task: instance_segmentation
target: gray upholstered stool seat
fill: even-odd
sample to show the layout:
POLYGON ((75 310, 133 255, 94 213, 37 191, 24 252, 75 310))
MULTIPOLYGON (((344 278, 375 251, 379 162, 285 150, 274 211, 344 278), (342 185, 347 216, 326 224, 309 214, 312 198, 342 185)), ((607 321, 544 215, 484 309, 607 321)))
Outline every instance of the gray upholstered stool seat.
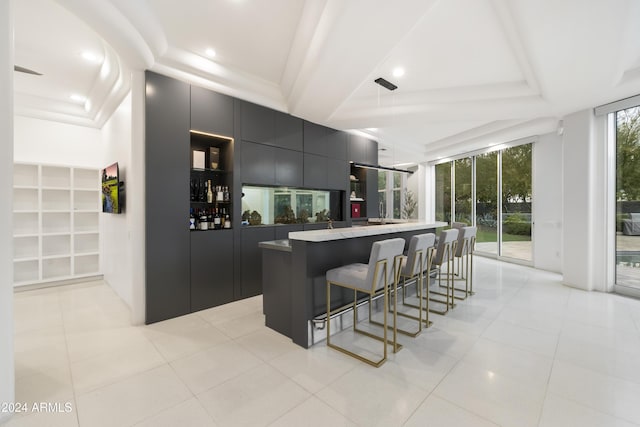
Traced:
POLYGON ((454 287, 454 291, 458 291, 463 293, 463 296, 454 296, 458 299, 466 299, 467 296, 473 294, 472 286, 473 286, 472 276, 473 268, 473 253, 475 246, 477 231, 477 227, 473 226, 466 226, 459 229, 459 233, 455 250, 454 257, 458 259, 458 271, 456 275, 459 279, 465 281, 465 288, 461 289, 454 287))
POLYGON ((446 279, 445 291, 444 293, 433 291, 431 293, 445 297, 444 301, 437 298, 430 298, 431 301, 440 303, 445 305, 445 309, 441 311, 430 307, 430 311, 440 314, 446 314, 450 308, 454 308, 453 285, 453 276, 452 261, 454 257, 459 230, 457 229, 449 229, 441 231, 438 241, 437 249, 433 258, 432 267, 436 268, 438 272, 438 283, 442 288, 442 276, 445 275, 446 279), (443 272, 443 266, 446 266, 446 272, 443 272))
POLYGON ((418 320, 418 332, 412 333, 399 329, 399 331, 411 336, 415 336, 421 332, 422 328, 422 321, 429 327, 430 323, 428 317, 428 285, 426 288, 426 307, 424 319, 423 318, 423 293, 425 289, 423 280, 425 275, 430 271, 433 254, 435 240, 436 236, 432 233, 411 236, 407 256, 403 256, 400 269, 400 277, 403 281, 402 292, 402 299, 403 305, 418 309, 418 317, 407 313, 398 313, 398 315, 418 320), (416 294, 418 301, 418 305, 407 303, 405 291, 408 281, 415 281, 416 285, 416 294))
POLYGON ((392 344, 396 352, 400 347, 397 342, 397 333, 394 310, 393 341, 387 340, 387 311, 390 286, 397 284, 400 259, 405 243, 404 239, 397 238, 373 242, 368 264, 355 263, 326 271, 327 291, 327 346, 333 348, 360 360, 377 367, 386 361, 387 355, 387 344, 392 344), (383 356, 378 360, 372 360, 331 342, 331 285, 353 290, 353 330, 359 333, 383 342, 383 356), (371 314, 372 297, 377 294, 382 293, 384 301, 383 308, 383 336, 381 337, 357 328, 357 292, 366 293, 369 297, 369 309, 371 314))

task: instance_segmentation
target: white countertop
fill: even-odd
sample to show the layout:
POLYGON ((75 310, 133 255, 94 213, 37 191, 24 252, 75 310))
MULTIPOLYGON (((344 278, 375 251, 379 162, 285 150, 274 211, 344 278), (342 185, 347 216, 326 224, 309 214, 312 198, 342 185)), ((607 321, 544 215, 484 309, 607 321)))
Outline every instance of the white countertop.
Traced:
POLYGON ((435 222, 431 223, 417 222, 407 222, 405 223, 399 223, 343 228, 315 230, 289 232, 288 237, 291 240, 295 240, 313 242, 319 242, 352 238, 401 232, 429 229, 440 227, 447 226, 448 222, 435 222))

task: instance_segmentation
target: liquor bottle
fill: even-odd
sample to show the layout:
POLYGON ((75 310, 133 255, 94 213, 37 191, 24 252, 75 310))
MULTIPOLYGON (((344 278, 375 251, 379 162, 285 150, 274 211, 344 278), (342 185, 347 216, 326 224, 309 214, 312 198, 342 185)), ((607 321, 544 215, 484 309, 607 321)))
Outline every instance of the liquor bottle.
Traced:
POLYGON ((200 230, 207 230, 208 228, 208 220, 205 211, 201 211, 200 214, 200 230))
POLYGON ((207 203, 212 203, 213 201, 213 192, 211 186, 211 180, 208 180, 207 183, 207 203))
POLYGON ((196 229, 195 224, 195 218, 193 208, 190 208, 189 227, 190 230, 194 230, 196 229))
POLYGON ((195 181, 194 179, 190 179, 190 200, 193 201, 191 202, 196 201, 196 196, 195 181))
POLYGON ((229 229, 231 228, 231 223, 230 216, 228 212, 226 212, 225 217, 225 223, 224 228, 229 229))
POLYGON ((224 201, 224 196, 222 188, 222 186, 217 186, 217 195, 216 197, 218 201, 224 201))
POLYGON ((214 220, 214 228, 216 229, 220 229, 221 227, 221 218, 218 209, 216 208, 213 220, 214 220))
POLYGON ((207 217, 208 221, 208 229, 214 229, 214 226, 212 209, 209 209, 207 217))
POLYGON ((202 180, 200 180, 199 183, 199 196, 198 201, 201 202, 205 202, 206 200, 206 195, 205 182, 202 180))
POLYGON ((223 208, 221 208, 220 211, 220 218, 221 224, 220 229, 225 228, 225 217, 224 213, 225 209, 223 208))
POLYGON ((230 195, 229 191, 228 186, 225 186, 223 192, 224 201, 227 202, 230 200, 230 195))

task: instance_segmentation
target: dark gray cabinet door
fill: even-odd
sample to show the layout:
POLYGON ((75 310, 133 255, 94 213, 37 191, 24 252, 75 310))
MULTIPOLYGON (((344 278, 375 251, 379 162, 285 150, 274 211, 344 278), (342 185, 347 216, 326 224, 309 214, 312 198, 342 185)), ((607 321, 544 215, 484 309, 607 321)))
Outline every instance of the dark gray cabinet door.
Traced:
POLYGON ((342 160, 330 158, 327 158, 327 188, 333 190, 340 190, 347 191, 349 184, 349 164, 346 160, 342 160))
POLYGON ((325 127, 308 121, 304 121, 304 152, 307 153, 327 156, 327 137, 329 129, 325 127))
POLYGON ((152 323, 190 313, 189 259, 190 249, 188 224, 189 206, 189 164, 190 90, 189 85, 167 77, 146 71, 146 89, 153 88, 153 94, 146 97, 145 119, 146 127, 145 160, 145 178, 146 198, 145 202, 146 290, 146 323, 152 323))
POLYGON ((357 135, 349 134, 348 139, 348 160, 361 163, 368 163, 367 148, 367 139, 361 136, 357 135))
POLYGON ((275 185, 301 187, 303 186, 303 154, 302 152, 283 149, 273 147, 275 160, 275 185))
MULTIPOLYGON (((379 217, 379 211, 378 175, 378 171, 374 170, 366 169, 366 203, 365 207, 366 211, 362 212, 363 216, 368 217, 379 217)), ((387 212, 387 217, 392 216, 393 212, 387 212)))
POLYGON ((242 183, 246 184, 275 185, 275 155, 274 148, 267 146, 246 141, 242 141, 242 145, 241 149, 242 155, 241 171, 242 175, 242 183))
POLYGON ((347 160, 348 154, 348 134, 344 132, 332 129, 328 129, 327 138, 327 157, 344 160, 347 160))
POLYGON ((312 189, 326 189, 328 184, 327 179, 328 170, 327 169, 327 157, 304 153, 304 187, 312 189))
POLYGON ((234 122, 233 107, 234 98, 199 87, 191 86, 191 129, 223 136, 233 137, 234 122))
POLYGON ((299 151, 303 151, 303 120, 281 112, 275 112, 275 132, 276 134, 275 145, 282 148, 299 151))
POLYGON ((233 267, 233 230, 218 230, 216 231, 194 231, 190 233, 191 237, 191 311, 197 311, 227 303, 233 301, 233 267))
POLYGON ((366 163, 376 165, 378 164, 378 143, 374 140, 366 140, 366 163))
POLYGON ((262 249, 258 247, 258 243, 262 241, 270 241, 275 239, 275 234, 274 227, 253 227, 247 226, 241 230, 241 239, 242 253, 241 260, 242 264, 241 291, 241 298, 245 298, 261 294, 262 290, 262 249))
POLYGON ((275 111, 268 108, 247 102, 243 102, 241 107, 242 115, 241 119, 242 137, 243 140, 265 144, 275 145, 275 111))

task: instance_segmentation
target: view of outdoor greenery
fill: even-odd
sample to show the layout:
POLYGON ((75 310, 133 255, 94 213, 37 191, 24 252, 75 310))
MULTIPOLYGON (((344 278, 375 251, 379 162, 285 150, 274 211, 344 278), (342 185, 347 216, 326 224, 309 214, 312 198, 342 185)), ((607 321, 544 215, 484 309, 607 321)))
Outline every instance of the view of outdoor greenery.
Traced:
POLYGON ((532 172, 531 168, 532 152, 532 144, 526 144, 503 150, 461 159, 436 165, 436 220, 451 222, 451 201, 453 196, 454 203, 455 221, 472 224, 472 204, 475 203, 475 223, 478 227, 478 249, 490 253, 498 253, 498 222, 502 221, 502 242, 523 242, 513 244, 508 251, 503 245, 501 254, 531 260, 531 226, 532 172), (475 201, 472 197, 473 163, 475 158, 475 201), (498 183, 501 182, 502 198, 498 199, 498 183), (502 176, 498 177, 498 164, 501 160, 502 176), (452 184, 451 171, 453 165, 454 171, 452 184), (497 216, 500 207, 501 219, 497 216))
POLYGON ((640 106, 616 112, 616 270, 616 284, 640 287, 640 149, 640 106))

